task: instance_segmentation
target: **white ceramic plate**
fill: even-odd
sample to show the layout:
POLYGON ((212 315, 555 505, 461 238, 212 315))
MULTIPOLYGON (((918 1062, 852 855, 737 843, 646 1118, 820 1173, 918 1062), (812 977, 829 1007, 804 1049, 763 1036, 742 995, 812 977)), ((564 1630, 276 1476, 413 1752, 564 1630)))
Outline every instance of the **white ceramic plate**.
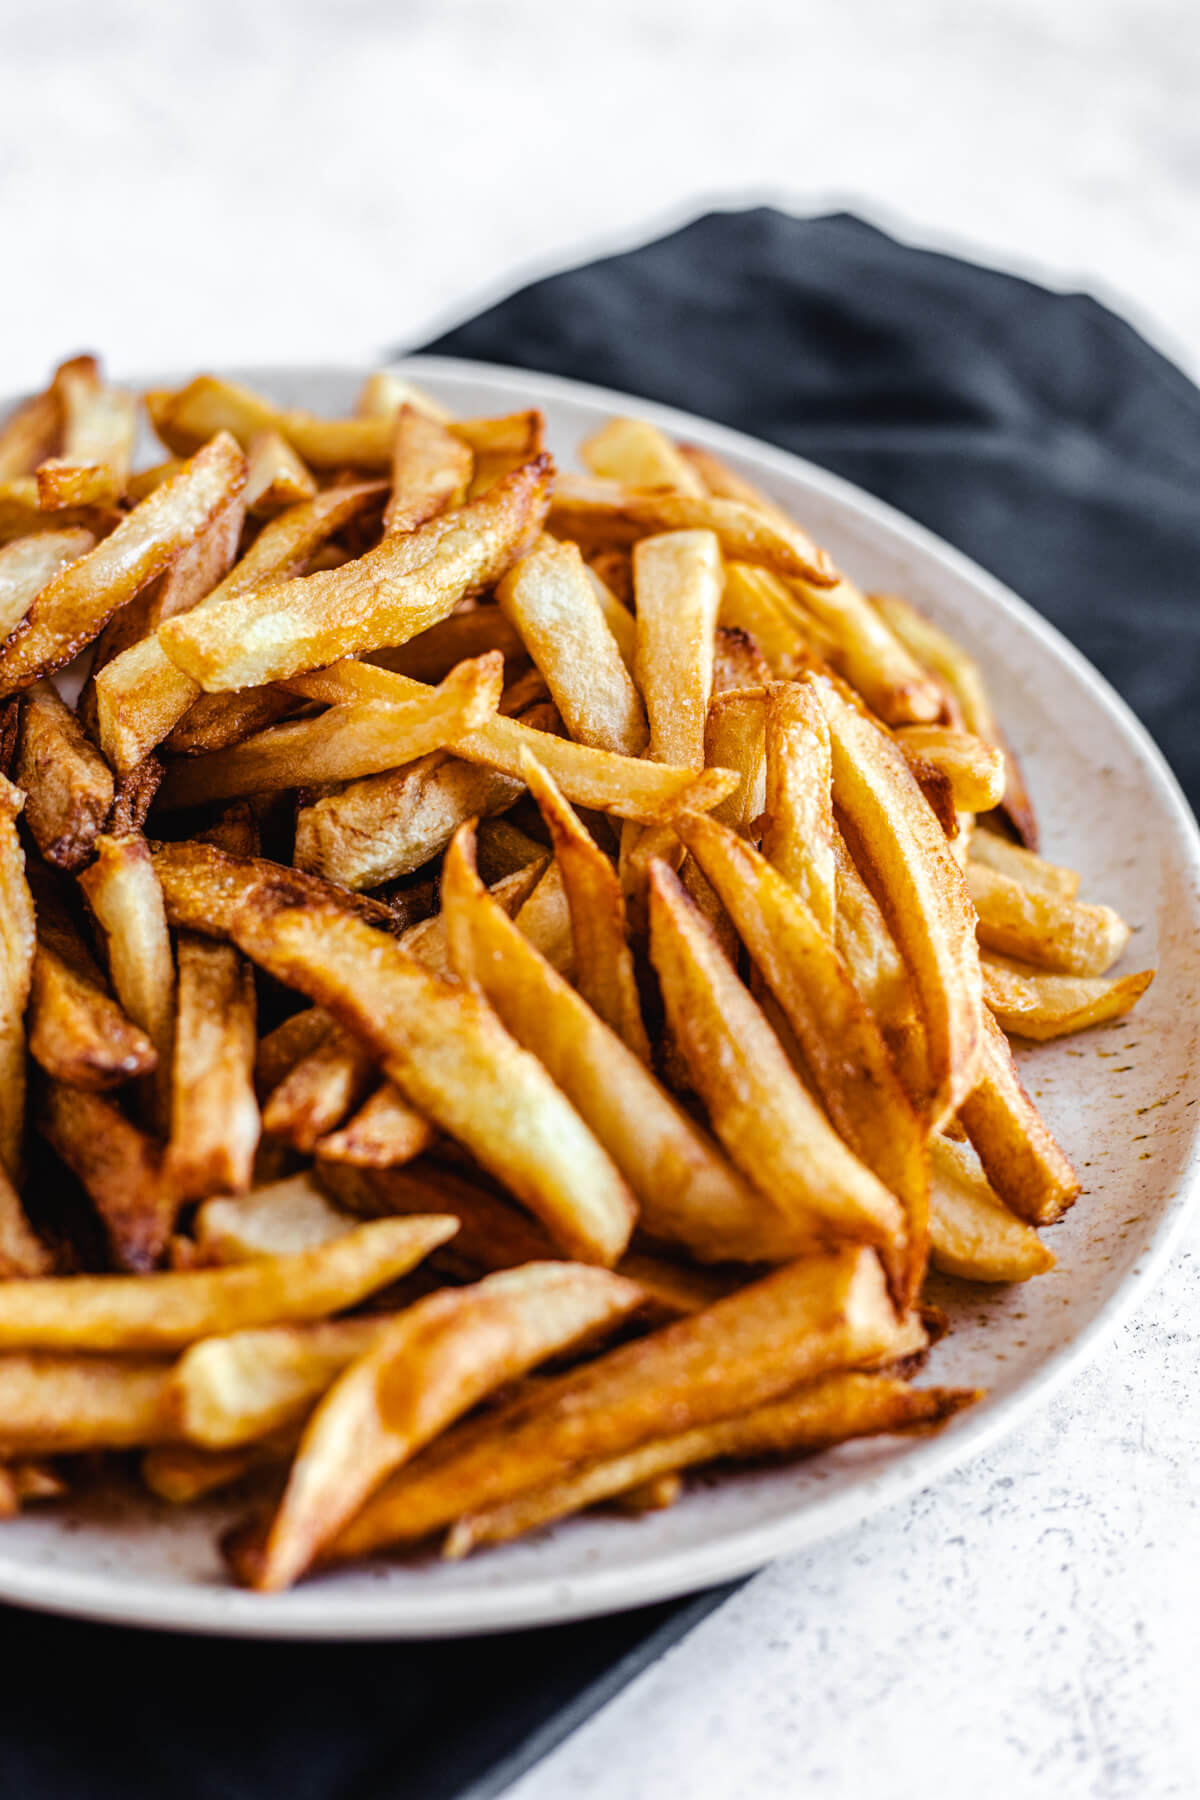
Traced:
MULTIPOLYGON (((1132 1018, 1023 1055, 1025 1080, 1082 1174, 1086 1193, 1051 1237, 1059 1266, 1048 1276, 1014 1289, 959 1288, 951 1302, 953 1332, 932 1356, 929 1380, 985 1385, 990 1396, 933 1439, 856 1444, 793 1468, 724 1476, 697 1485, 676 1508, 637 1520, 587 1517, 461 1563, 381 1563, 312 1580, 281 1596, 256 1596, 228 1586, 214 1543, 228 1512, 220 1506, 176 1511, 129 1498, 28 1513, 0 1529, 0 1597, 31 1606, 132 1624, 242 1635, 349 1638, 455 1635, 552 1622, 651 1602, 743 1574, 913 1494, 1011 1430, 1076 1371, 1163 1267, 1181 1225, 1196 1173, 1200 1090, 1200 838, 1173 777, 1141 727, 1099 676, 1049 625, 982 571, 905 518, 823 471, 731 431, 644 402, 542 375, 423 357, 407 365, 413 376, 461 415, 497 413, 536 403, 546 411, 551 448, 569 465, 577 441, 612 411, 637 412, 725 457, 795 513, 863 585, 904 592, 962 638, 986 665, 1004 725, 1019 748, 1040 812, 1047 854, 1083 870, 1083 896, 1113 903, 1137 928, 1124 967, 1157 966, 1157 980, 1132 1018)), ((244 378, 283 401, 333 415, 349 410, 363 370, 246 370, 244 378)))

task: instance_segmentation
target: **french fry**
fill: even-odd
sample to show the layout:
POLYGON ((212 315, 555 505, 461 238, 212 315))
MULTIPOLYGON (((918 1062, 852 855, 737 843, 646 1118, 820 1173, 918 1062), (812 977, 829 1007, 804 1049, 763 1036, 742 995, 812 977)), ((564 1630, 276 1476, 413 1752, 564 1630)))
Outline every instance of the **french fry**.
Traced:
POLYGON ((1126 1015, 1154 980, 1154 971, 1147 970, 1107 979, 1052 974, 986 952, 981 958, 985 1000, 1004 1032, 1044 1042, 1126 1015))
POLYGON ((132 393, 103 382, 94 358, 82 357, 59 369, 55 384, 63 416, 63 441, 60 455, 39 463, 36 473, 39 506, 48 509, 81 505, 112 504, 123 495, 128 479, 137 428, 136 399, 132 393))
POLYGON ((1053 1138, 1023 1086, 1006 1039, 990 1013, 985 1009, 984 1054, 980 1081, 960 1109, 959 1118, 979 1156, 985 1174, 1001 1200, 1021 1218, 1034 1225, 1052 1224, 1072 1205, 1080 1191, 1080 1182, 1068 1159, 1053 1138))
POLYGON ((384 517, 385 533, 411 532, 448 509, 463 504, 473 471, 474 459, 470 448, 424 410, 402 403, 394 416, 390 498, 384 517))
POLYGON ((6 544, 0 550, 0 642, 8 638, 24 620, 39 593, 70 564, 76 561, 95 546, 94 532, 82 527, 39 531, 6 544))
POLYGON ((364 383, 355 408, 357 416, 369 418, 393 418, 401 406, 408 405, 444 424, 452 419, 451 413, 423 389, 391 370, 382 370, 370 375, 364 383))
POLYGON ((166 807, 182 807, 234 796, 331 781, 352 780, 391 769, 450 745, 482 725, 494 712, 501 693, 502 663, 498 653, 491 652, 452 671, 438 688, 425 690, 427 696, 398 704, 371 701, 334 706, 317 717, 278 725, 231 748, 171 766, 161 797, 166 807))
POLYGON ((147 845, 139 835, 119 839, 103 835, 95 840, 96 860, 80 877, 80 885, 104 937, 110 977, 118 1000, 126 1015, 147 1034, 158 1059, 152 1078, 152 1115, 165 1136, 170 1117, 170 1078, 175 1036, 175 971, 161 887, 147 845))
POLYGON ((978 861, 967 866, 967 884, 978 915, 979 943, 995 951, 1066 974, 1092 977, 1103 975, 1122 953, 1130 937, 1130 927, 1111 908, 1065 899, 1023 884, 978 861))
POLYGON ((263 1129, 270 1135, 283 1138, 300 1152, 311 1152, 318 1141, 358 1107, 370 1089, 377 1068, 373 1056, 352 1037, 334 1026, 315 1048, 299 1059, 272 1091, 263 1109, 263 1129))
POLYGON ((930 1091, 924 1105, 933 1128, 955 1113, 975 1084, 982 1053, 982 987, 971 902, 962 874, 899 751, 880 731, 839 697, 830 683, 817 679, 814 684, 830 727, 834 800, 851 824, 877 884, 877 895, 909 970, 921 1006, 928 1050, 930 1091))
POLYGON ((318 490, 316 481, 294 449, 278 431, 268 429, 251 437, 247 446, 248 473, 244 499, 247 510, 257 517, 270 519, 285 508, 314 498, 318 490))
POLYGON ((148 1036, 128 1019, 107 990, 100 970, 57 894, 44 879, 36 884, 37 938, 27 1020, 29 1053, 51 1077, 74 1086, 101 1091, 154 1071, 158 1056, 148 1036))
POLYGON ((0 1449, 4 1454, 53 1455, 104 1449, 124 1449, 166 1441, 178 1435, 163 1405, 170 1363, 162 1356, 130 1355, 125 1356, 10 1352, 0 1356, 0 1449))
POLYGON ((645 710, 576 546, 542 536, 510 570, 496 590, 500 607, 517 631, 545 680, 571 737, 585 745, 633 757, 642 754, 648 739, 645 710))
POLYGON ((565 1250, 585 1261, 615 1262, 627 1243, 636 1208, 615 1165, 530 1055, 518 1047, 478 996, 433 977, 389 939, 331 905, 288 905, 283 897, 262 891, 236 911, 231 928, 237 945, 270 973, 306 993, 373 1048, 388 1075, 430 1121, 458 1139, 538 1217, 565 1250))
POLYGON ((76 869, 88 859, 97 835, 102 830, 113 801, 114 785, 111 772, 51 683, 42 681, 26 692, 21 704, 21 731, 14 778, 26 793, 25 816, 27 825, 44 858, 62 869, 76 869))
POLYGON ((849 1146, 904 1206, 909 1258, 902 1299, 912 1304, 923 1276, 928 1243, 929 1182, 925 1156, 925 1132, 904 1091, 876 1020, 862 1001, 834 945, 796 893, 770 864, 732 831, 706 815, 683 812, 674 820, 677 830, 721 900, 798 1041, 806 1067, 832 1124, 849 1146))
POLYGON ((157 638, 165 653, 208 692, 251 686, 318 668, 350 654, 404 642, 450 613, 463 596, 495 584, 531 539, 544 519, 552 470, 549 458, 541 456, 498 483, 486 495, 409 533, 389 535, 376 549, 338 569, 254 588, 228 599, 217 599, 161 626, 157 638))
POLYGON ((54 1256, 34 1230, 24 1210, 20 1197, 8 1177, 0 1166, 0 1280, 49 1275, 54 1267, 54 1256))
POLYGON ((1056 1260, 1031 1226, 1016 1216, 998 1199, 969 1147, 935 1135, 930 1144, 931 1178, 931 1262, 943 1273, 974 1282, 1001 1283, 1025 1281, 1052 1269, 1056 1260))
POLYGON ((176 941, 179 976, 174 1062, 171 1086, 171 1128, 167 1160, 169 1179, 179 1201, 248 1189, 262 1123, 253 1087, 256 1006, 252 971, 231 947, 183 932, 176 941))
POLYGON ((703 480, 677 446, 657 427, 644 420, 618 417, 609 420, 579 446, 579 456, 592 474, 633 487, 666 487, 701 498, 709 492, 703 480))
POLYGON ((905 725, 896 728, 895 737, 911 766, 930 764, 948 782, 953 804, 958 809, 972 813, 989 811, 1003 801, 1006 767, 1003 752, 971 733, 939 725, 905 725))
POLYGON ((216 438, 129 514, 107 538, 66 566, 40 590, 22 624, 0 651, 0 694, 14 693, 62 667, 98 635, 110 617, 167 567, 245 483, 245 459, 230 437, 216 438))
POLYGON ((493 1274, 472 1287, 432 1294, 406 1311, 337 1379, 307 1426, 279 1508, 272 1520, 262 1560, 237 1572, 260 1591, 276 1591, 293 1583, 390 1473, 486 1395, 529 1371, 547 1358, 627 1316, 642 1300, 638 1287, 616 1275, 575 1264, 549 1262, 493 1274))
MULTIPOLYGON (((136 764, 167 737, 201 695, 203 689, 170 660, 154 634, 129 647, 98 673, 95 683, 97 722, 101 748, 119 774, 136 764)), ((309 502, 287 510, 264 528, 248 552, 198 606, 208 608, 299 572, 329 538, 382 500, 386 490, 380 482, 330 488, 309 502)))
POLYGON ((20 1179, 26 1090, 24 1015, 31 985, 35 952, 35 911, 25 871, 25 859, 16 824, 24 800, 21 791, 0 775, 0 997, 0 1167, 14 1183, 20 1179))
POLYGON ((710 704, 705 733, 705 755, 708 766, 731 768, 739 775, 739 786, 712 810, 713 817, 745 837, 751 837, 765 810, 766 723, 769 697, 763 688, 751 688, 717 694, 710 704))
POLYGON ((415 1216, 370 1222, 333 1241, 293 1255, 262 1258, 233 1267, 133 1276, 81 1276, 0 1282, 0 1349, 151 1351, 177 1349, 202 1338, 275 1323, 302 1323, 346 1310, 409 1271, 433 1249, 454 1235, 456 1220, 443 1216, 415 1216))
POLYGON ((647 1067, 651 1057, 627 934, 624 898, 616 871, 550 777, 531 755, 522 761, 523 775, 550 833, 569 914, 576 989, 587 1004, 647 1067))
POLYGON ((193 1223, 193 1237, 204 1261, 211 1263, 239 1262, 267 1255, 286 1254, 315 1247, 351 1230, 356 1222, 354 1216, 334 1206, 316 1186, 310 1173, 302 1173, 240 1195, 212 1197, 199 1205, 193 1223))
POLYGON ((712 689, 714 633, 722 585, 721 547, 712 531, 678 531, 644 539, 634 547, 634 574, 637 599, 637 677, 645 700, 650 729, 650 753, 655 761, 701 770, 705 765, 704 735, 712 689))
POLYGON ((771 695, 765 730, 765 821, 762 853, 799 896, 826 935, 833 931, 837 912, 837 861, 832 796, 832 766, 828 725, 813 689, 788 681, 771 695))
POLYGON ((509 922, 474 877, 466 827, 448 851, 443 876, 443 903, 453 958, 461 975, 478 981, 506 1025, 540 1062, 605 1144, 639 1200, 641 1228, 656 1239, 683 1244, 704 1260, 777 1260, 811 1241, 811 1234, 789 1232, 789 1219, 767 1198, 761 1198, 730 1170, 705 1134, 665 1092, 639 1059, 522 937, 518 921, 509 922))
POLYGON ((934 1428, 979 1397, 976 1390, 917 1389, 891 1376, 864 1374, 834 1374, 801 1389, 796 1393, 736 1417, 652 1441, 617 1458, 586 1464, 559 1480, 526 1490, 488 1510, 459 1517, 448 1536, 444 1554, 455 1560, 478 1548, 507 1541, 609 1499, 627 1494, 633 1484, 642 1484, 705 1462, 806 1455, 863 1437, 934 1428))
POLYGON ((739 502, 709 497, 701 498, 660 489, 634 489, 600 479, 561 475, 556 484, 549 523, 555 534, 575 539, 584 547, 597 543, 628 545, 654 534, 699 530, 715 532, 724 557, 766 567, 785 577, 802 576, 814 584, 833 587, 839 578, 828 556, 797 526, 782 519, 772 519, 739 502))
POLYGON ((326 1559, 337 1562, 422 1538, 465 1514, 494 1506, 586 1463, 625 1454, 654 1439, 717 1422, 767 1404, 803 1383, 885 1357, 902 1338, 877 1258, 870 1250, 852 1248, 791 1263, 707 1308, 634 1343, 620 1347, 480 1423, 461 1425, 410 1467, 393 1475, 326 1550, 326 1559))
POLYGON ((874 1244, 886 1250, 899 1288, 905 1284, 901 1269, 906 1249, 905 1219, 898 1202, 838 1136, 796 1076, 776 1036, 667 866, 656 862, 650 874, 650 955, 659 979, 670 1027, 715 1131, 733 1161, 796 1229, 812 1243, 839 1237, 874 1244))
POLYGON ((49 1081, 38 1116, 39 1131, 85 1188, 103 1224, 113 1265, 131 1273, 153 1270, 161 1262, 175 1223, 178 1206, 173 1186, 165 1176, 161 1146, 131 1123, 111 1097, 49 1081))
POLYGON ((1081 878, 1077 871, 1047 861, 1035 853, 991 831, 980 829, 973 837, 970 849, 970 859, 994 870, 1025 886, 1069 900, 1076 898, 1081 878))
POLYGON ((391 1082, 384 1082, 339 1129, 327 1132, 313 1144, 317 1157, 373 1168, 391 1168, 413 1160, 430 1148, 436 1135, 432 1127, 391 1082))

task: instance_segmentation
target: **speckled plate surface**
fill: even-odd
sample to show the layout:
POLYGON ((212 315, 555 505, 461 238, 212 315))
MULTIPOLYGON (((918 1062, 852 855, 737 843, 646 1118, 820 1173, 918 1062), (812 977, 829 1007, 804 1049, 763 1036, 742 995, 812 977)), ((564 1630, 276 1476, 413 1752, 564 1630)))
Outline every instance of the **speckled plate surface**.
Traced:
MULTIPOLYGON (((568 466, 577 441, 613 410, 636 412, 718 452, 792 510, 864 586, 904 592, 962 638, 985 665, 1002 719, 1022 757, 1040 814, 1046 853, 1083 871, 1082 896, 1115 904, 1136 929, 1122 968, 1156 966, 1157 980, 1132 1017, 1021 1055, 1025 1081, 1082 1175, 1085 1194, 1049 1237, 1059 1262, 1052 1274, 1011 1290, 942 1284, 954 1329, 934 1353, 926 1380, 984 1385, 990 1395, 933 1439, 855 1444, 795 1467, 699 1481, 676 1508, 635 1521, 603 1516, 570 1521, 528 1540, 448 1566, 433 1557, 324 1575, 280 1596, 255 1596, 229 1587, 214 1546, 229 1509, 216 1505, 179 1511, 121 1494, 25 1515, 0 1529, 0 1597, 23 1604, 126 1623, 238 1635, 353 1638, 463 1634, 551 1622, 647 1603, 745 1573, 915 1493, 1019 1424, 1105 1340, 1166 1262, 1197 1178, 1200 1111, 1200 837, 1175 781, 1145 733, 1100 676, 1038 615, 963 557, 892 510, 800 459, 688 416, 559 379, 444 359, 416 358, 406 367, 454 410, 470 416, 536 404, 546 410, 551 447, 568 466)), ((284 401, 331 414, 348 411, 363 370, 244 370, 244 378, 284 401)))

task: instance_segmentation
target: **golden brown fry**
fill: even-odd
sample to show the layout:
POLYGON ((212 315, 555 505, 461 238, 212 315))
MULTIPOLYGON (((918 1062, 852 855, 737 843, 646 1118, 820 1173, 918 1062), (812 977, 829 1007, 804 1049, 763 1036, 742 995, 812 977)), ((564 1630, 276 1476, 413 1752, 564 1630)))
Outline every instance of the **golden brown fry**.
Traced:
POLYGON ((973 909, 960 871, 899 750, 874 726, 838 696, 831 684, 817 677, 814 684, 830 724, 834 801, 853 827, 862 856, 871 867, 879 900, 909 969, 921 1006, 928 1047, 930 1092, 925 1102, 933 1128, 952 1115, 975 1084, 982 1052, 982 993, 973 909))
POLYGON ((161 1147, 130 1122, 113 1099, 52 1080, 47 1085, 38 1117, 39 1130, 85 1188, 104 1226, 113 1265, 132 1274, 153 1269, 161 1263, 179 1209, 170 1183, 165 1179, 161 1147))
POLYGON ((739 775, 739 786, 712 810, 712 816, 746 837, 750 837, 763 814, 766 800, 765 780, 767 693, 762 687, 724 692, 712 698, 705 733, 705 755, 708 766, 730 768, 739 775))
POLYGON ((811 1240, 788 1230, 788 1221, 769 1200, 761 1200, 726 1165, 709 1139, 665 1092, 641 1062, 521 936, 520 920, 509 922, 472 875, 469 838, 464 827, 448 851, 443 876, 443 902, 452 952, 460 973, 478 980, 509 1029, 534 1054, 605 1144, 638 1198, 642 1228, 654 1238, 681 1243, 705 1260, 778 1259, 811 1240))
POLYGON ((905 1094, 877 1022, 862 1001, 831 939, 818 925, 799 896, 767 861, 726 827, 704 815, 681 812, 675 827, 719 896, 798 1041, 806 1067, 832 1124, 851 1149, 903 1203, 910 1260, 901 1298, 910 1305, 920 1288, 927 1253, 929 1192, 924 1129, 905 1094))
MULTIPOLYGON (((100 671, 95 682, 98 729, 102 748, 118 774, 133 766, 165 739, 201 694, 202 688, 171 661, 154 635, 134 644, 100 671)), ((327 489, 311 501, 288 510, 265 527, 252 546, 219 585, 198 603, 206 608, 301 571, 327 538, 381 502, 386 490, 380 482, 327 489)))
POLYGON ((271 1136, 282 1137, 300 1152, 311 1152, 318 1141, 358 1107, 370 1089, 376 1070, 375 1059, 352 1037, 334 1025, 315 1048, 298 1060, 271 1093, 263 1109, 263 1129, 271 1136))
POLYGON ((354 1558, 391 1544, 415 1541, 469 1512, 491 1507, 585 1463, 620 1455, 655 1439, 744 1413, 831 1372, 882 1359, 902 1337, 875 1253, 859 1247, 791 1263, 709 1307, 638 1341, 619 1348, 477 1424, 461 1425, 411 1467, 393 1476, 327 1550, 329 1561, 354 1558))
POLYGON ((985 1008, 984 1056, 980 1081, 959 1111, 959 1118, 979 1156, 985 1173, 1001 1200, 1021 1218, 1035 1225, 1051 1224, 1067 1210, 1080 1193, 1080 1183, 1071 1164, 1054 1139, 1022 1085, 1006 1038, 985 1008))
POLYGON ((248 474, 244 498, 247 510, 257 517, 269 519, 285 508, 313 498, 318 491, 316 481, 294 449, 278 431, 270 429, 253 435, 247 446, 248 474))
POLYGON ((986 866, 1025 886, 1072 901, 1077 895, 1081 879, 1078 871, 1051 862, 993 831, 980 829, 973 836, 970 848, 970 859, 986 866))
POLYGON ((321 667, 349 654, 404 642, 448 614, 465 595, 496 583, 534 535, 544 518, 553 466, 544 455, 504 478, 484 496, 409 533, 390 535, 375 549, 338 569, 255 588, 229 599, 219 599, 161 626, 158 641, 167 655, 208 692, 247 687, 321 667))
POLYGON ((164 807, 182 807, 239 795, 358 778, 395 768, 454 743, 483 724, 494 712, 501 693, 502 660, 495 651, 454 669, 438 688, 426 690, 427 697, 397 704, 375 701, 337 705, 315 718, 277 725, 231 748, 171 766, 161 796, 164 807))
POLYGON ((26 1090, 24 1015, 31 985, 35 950, 35 919, 33 902, 25 872, 25 859, 16 824, 24 800, 20 790, 0 775, 0 1167, 14 1183, 20 1179, 26 1090))
POLYGON ((180 1202, 247 1189, 262 1125, 253 1085, 256 1004, 253 973, 232 948, 185 932, 178 937, 178 1008, 171 1090, 171 1130, 167 1164, 170 1181, 180 1202))
POLYGON ((63 438, 60 455, 39 463, 36 472, 39 506, 48 509, 82 505, 111 504, 121 498, 127 484, 137 428, 136 396, 102 381, 95 359, 80 356, 59 369, 54 382, 62 412, 63 438))
POLYGON ((984 1175, 971 1148, 935 1134, 930 1145, 931 1175, 931 1261, 940 1272, 966 1280, 992 1283, 1024 1281, 1051 1270, 1056 1260, 1032 1227, 1021 1220, 1000 1201, 984 1175))
POLYGON ((54 889, 43 877, 36 888, 37 940, 27 1020, 30 1054, 50 1076, 76 1087, 102 1091, 155 1070, 158 1054, 146 1034, 125 1016, 106 988, 101 972, 54 889))
POLYGON ((828 724, 813 689, 788 681, 771 695, 765 731, 765 822, 762 853, 800 897, 825 934, 832 932, 837 914, 837 863, 832 796, 832 767, 828 724))
POLYGON ((509 572, 496 590, 500 606, 519 634, 546 683, 571 737, 586 745, 633 757, 644 751, 648 736, 643 703, 612 633, 577 546, 542 536, 509 572))
POLYGON ((271 1523, 262 1558, 237 1572, 260 1591, 276 1591, 293 1583, 393 1470, 489 1393, 528 1372, 545 1359, 627 1316, 641 1301, 640 1289, 617 1275, 576 1264, 548 1262, 493 1274, 474 1286, 430 1295, 407 1310, 337 1379, 305 1430, 283 1499, 271 1523))
POLYGON ((783 576, 802 576, 812 583, 832 587, 839 579, 830 559, 796 524, 767 517, 740 502, 708 497, 700 498, 664 490, 640 490, 589 477, 561 475, 556 483, 549 526, 558 535, 578 540, 582 546, 632 544, 652 534, 699 530, 715 532, 725 557, 764 566, 783 576))
POLYGON ((21 732, 14 777, 26 794, 25 819, 43 858, 61 868, 74 869, 86 862, 113 803, 114 787, 111 771, 50 682, 39 682, 25 694, 21 707, 21 732))
POLYGON ((354 1216, 334 1206, 317 1187, 308 1172, 262 1186, 242 1195, 210 1198, 197 1209, 192 1228, 195 1242, 204 1263, 230 1263, 313 1248, 351 1230, 356 1222, 354 1216))
POLYGON ((588 1005, 645 1065, 651 1062, 650 1047, 642 1015, 632 955, 628 942, 624 898, 616 870, 579 819, 550 776, 531 755, 522 762, 524 777, 550 833, 569 913, 576 988, 588 1005))
POLYGON ((709 492, 703 480, 677 446, 657 427, 642 419, 614 417, 579 446, 580 458, 593 475, 634 487, 668 487, 685 494, 702 497, 709 492))
POLYGON ((178 1435, 163 1404, 170 1364, 164 1357, 9 1352, 0 1356, 0 1449, 6 1454, 67 1454, 99 1449, 122 1449, 166 1441, 178 1435))
POLYGON ((4 1170, 0 1166, 0 1281, 51 1274, 54 1264, 53 1255, 34 1230, 24 1210, 20 1197, 4 1170))
POLYGON ((0 651, 0 694, 15 693, 64 665, 97 636, 110 617, 171 563, 245 483, 245 460, 231 438, 219 436, 129 514, 102 543, 67 565, 40 590, 23 623, 0 651))
POLYGON ((429 1120, 457 1138, 542 1220, 565 1250, 585 1261, 614 1262, 627 1243, 635 1211, 632 1197, 611 1160, 531 1056, 519 1048, 478 996, 432 976, 389 939, 329 904, 288 904, 283 897, 261 892, 237 911, 233 920, 234 941, 269 973, 306 993, 374 1048, 388 1075, 429 1120))
POLYGON ((1102 976, 1122 953, 1130 937, 1130 927, 1111 908, 1080 902, 1026 886, 982 863, 971 863, 966 872, 967 885, 978 914, 978 941, 991 949, 1056 971, 1079 976, 1102 976))
POLYGON ((118 1000, 125 1013, 150 1039, 158 1059, 152 1080, 152 1111, 159 1129, 165 1136, 170 1116, 170 1079, 175 1033, 175 971, 162 892, 147 845, 139 835, 119 839, 103 835, 95 841, 97 860, 80 876, 80 885, 105 939, 110 977, 118 1000))
POLYGON ((384 517, 385 533, 409 533, 450 508, 463 504, 475 465, 471 449, 424 410, 405 403, 396 410, 391 470, 391 495, 384 517))
POLYGON ((988 811, 1003 802, 1006 767, 1002 752, 972 733, 938 725, 904 725, 896 729, 895 737, 911 766, 929 764, 948 782, 953 806, 971 813, 988 811))
POLYGON ((661 985, 668 1022, 715 1131, 731 1158, 809 1242, 837 1236, 872 1243, 886 1250, 899 1287, 906 1242, 904 1214, 896 1200, 838 1136, 796 1076, 776 1036, 667 866, 655 863, 650 876, 650 954, 661 985))
POLYGON ((917 1389, 894 1377, 865 1374, 830 1375, 789 1396, 736 1417, 650 1442, 617 1458, 585 1464, 562 1478, 526 1490, 484 1512, 460 1516, 448 1536, 445 1555, 457 1559, 484 1545, 501 1543, 629 1491, 627 1484, 646 1483, 700 1463, 810 1454, 853 1439, 936 1427, 979 1397, 977 1390, 917 1389))
POLYGON ((981 957, 985 1000, 1004 1032, 1043 1042, 1124 1016, 1131 1010, 1154 979, 1154 971, 1148 970, 1108 979, 1051 974, 987 952, 981 957))
POLYGON ((92 549, 96 541, 93 532, 81 527, 69 529, 37 532, 4 545, 0 550, 0 642, 8 638, 26 617, 36 597, 62 570, 92 549))
POLYGON ((341 1127, 320 1137, 312 1147, 317 1156, 335 1162, 345 1162, 365 1167, 386 1169, 410 1162, 430 1148, 436 1135, 433 1128, 391 1082, 384 1082, 341 1127))
POLYGON ((634 550, 634 573, 637 602, 637 678, 645 700, 650 729, 650 754, 655 761, 699 770, 705 766, 704 737, 713 680, 713 640, 723 581, 720 544, 711 530, 674 532, 641 540, 634 550))
POLYGON ((416 1216, 364 1224, 339 1239, 293 1255, 263 1258, 232 1267, 134 1276, 76 1276, 0 1283, 0 1348, 104 1351, 173 1349, 211 1336, 263 1325, 314 1320, 347 1309, 411 1270, 423 1257, 454 1234, 457 1221, 445 1216, 416 1216))

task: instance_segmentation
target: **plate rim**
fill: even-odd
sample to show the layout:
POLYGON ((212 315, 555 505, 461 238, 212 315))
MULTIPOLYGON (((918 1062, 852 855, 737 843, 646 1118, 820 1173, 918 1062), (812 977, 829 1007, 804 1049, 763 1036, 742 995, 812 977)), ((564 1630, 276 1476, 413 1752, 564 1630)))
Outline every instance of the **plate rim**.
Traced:
MULTIPOLYGON (((662 1601, 742 1576, 857 1526, 888 1505, 902 1504, 990 1449, 1046 1404, 1128 1319, 1160 1278, 1185 1230, 1200 1184, 1200 1118, 1196 1119, 1177 1190, 1167 1198, 1137 1261, 1094 1315, 1017 1387, 991 1404, 960 1415, 935 1438, 924 1440, 905 1458, 793 1513, 663 1553, 650 1564, 610 1569, 603 1565, 568 1577, 534 1575, 496 1588, 433 1591, 432 1598, 381 1590, 338 1597, 328 1579, 275 1598, 221 1586, 138 1587, 119 1575, 68 1570, 7 1558, 0 1539, 0 1601, 63 1616, 209 1636, 338 1641, 399 1640, 477 1635, 561 1623, 662 1601)), ((943 565, 1066 667, 1139 754, 1164 807, 1178 854, 1200 884, 1200 830, 1177 779, 1148 730, 1090 661, 1044 616, 962 552, 888 503, 802 457, 728 426, 659 402, 546 372, 462 358, 416 354, 377 362, 260 363, 227 371, 233 377, 297 382, 325 376, 360 378, 377 369, 452 383, 481 378, 532 403, 553 398, 636 412, 678 435, 699 431, 714 448, 747 457, 786 479, 800 477, 906 548, 943 565)))

